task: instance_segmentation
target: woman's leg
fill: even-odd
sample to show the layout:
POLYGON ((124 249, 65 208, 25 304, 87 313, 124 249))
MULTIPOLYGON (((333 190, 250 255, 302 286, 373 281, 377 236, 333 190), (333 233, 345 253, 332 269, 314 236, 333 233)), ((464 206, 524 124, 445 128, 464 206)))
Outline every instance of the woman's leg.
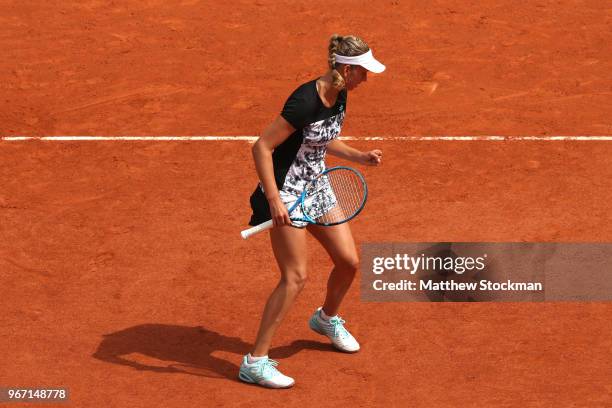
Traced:
POLYGON ((263 313, 252 356, 264 356, 268 354, 272 338, 277 328, 298 295, 304 286, 307 275, 307 265, 306 234, 304 229, 300 229, 289 226, 271 228, 270 234, 273 251, 281 273, 280 281, 268 299, 263 313))
POLYGON ((324 313, 329 316, 335 316, 345 295, 353 281, 359 265, 359 259, 355 243, 348 223, 344 223, 336 226, 325 226, 309 225, 308 229, 312 234, 322 245, 328 253, 333 261, 334 265, 328 280, 326 297, 323 306, 324 313))

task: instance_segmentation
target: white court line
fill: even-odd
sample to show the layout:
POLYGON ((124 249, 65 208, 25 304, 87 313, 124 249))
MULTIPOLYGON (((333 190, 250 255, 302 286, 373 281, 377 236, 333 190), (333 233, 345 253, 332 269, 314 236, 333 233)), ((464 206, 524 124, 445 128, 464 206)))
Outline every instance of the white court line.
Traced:
MULTIPOLYGON (((488 136, 376 136, 368 137, 346 136, 340 137, 341 140, 389 141, 612 141, 612 136, 499 136, 492 135, 488 136)), ((30 140, 53 141, 241 141, 254 142, 259 136, 43 136, 39 137, 31 136, 8 136, 0 138, 3 141, 26 141, 30 140)))

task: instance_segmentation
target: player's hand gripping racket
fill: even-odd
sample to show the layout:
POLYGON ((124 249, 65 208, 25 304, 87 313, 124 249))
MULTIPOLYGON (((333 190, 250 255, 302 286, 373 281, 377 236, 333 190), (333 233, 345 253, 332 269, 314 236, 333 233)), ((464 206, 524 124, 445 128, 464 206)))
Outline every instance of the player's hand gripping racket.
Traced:
MULTIPOLYGON (((299 198, 288 211, 292 221, 303 221, 313 224, 327 226, 337 225, 348 221, 358 215, 364 207, 367 197, 367 186, 364 178, 357 170, 343 166, 338 166, 327 169, 307 183, 299 198)), ((273 227, 273 221, 271 220, 242 231, 241 234, 244 239, 273 227)))

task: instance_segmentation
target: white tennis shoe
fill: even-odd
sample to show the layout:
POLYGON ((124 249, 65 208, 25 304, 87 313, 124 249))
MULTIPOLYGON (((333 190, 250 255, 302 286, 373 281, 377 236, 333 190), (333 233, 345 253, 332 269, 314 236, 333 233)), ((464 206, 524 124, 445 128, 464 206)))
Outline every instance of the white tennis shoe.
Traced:
POLYGON ((239 379, 245 382, 257 384, 269 388, 288 388, 293 386, 295 382, 293 378, 287 376, 281 373, 276 367, 279 363, 274 360, 267 358, 261 359, 252 363, 248 363, 248 355, 245 355, 239 370, 239 379))
POLYGON ((349 353, 357 352, 360 348, 359 344, 356 340, 344 326, 345 321, 338 316, 331 317, 329 320, 325 320, 320 316, 321 306, 315 312, 309 321, 309 325, 312 330, 320 334, 327 336, 331 341, 334 347, 341 351, 349 353))

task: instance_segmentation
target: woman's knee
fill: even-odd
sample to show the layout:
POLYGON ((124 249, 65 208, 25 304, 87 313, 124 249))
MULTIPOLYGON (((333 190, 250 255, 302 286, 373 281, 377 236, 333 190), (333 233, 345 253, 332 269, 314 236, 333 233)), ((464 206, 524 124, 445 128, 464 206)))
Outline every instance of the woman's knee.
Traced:
POLYGON ((304 287, 306 283, 307 279, 307 274, 305 268, 296 268, 285 271, 280 281, 285 284, 289 290, 297 292, 301 291, 304 287))
POLYGON ((347 273, 355 274, 359 267, 359 263, 360 261, 359 256, 355 253, 350 254, 345 254, 341 257, 335 260, 334 264, 337 269, 341 269, 347 273))

